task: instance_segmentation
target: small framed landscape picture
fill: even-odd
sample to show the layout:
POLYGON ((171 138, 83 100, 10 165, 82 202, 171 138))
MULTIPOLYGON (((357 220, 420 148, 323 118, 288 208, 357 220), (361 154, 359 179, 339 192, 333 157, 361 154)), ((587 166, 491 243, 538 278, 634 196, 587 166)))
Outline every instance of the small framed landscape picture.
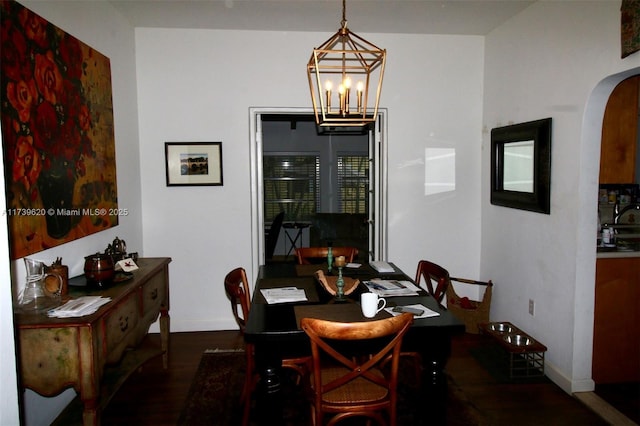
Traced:
POLYGON ((223 185, 222 159, 222 142, 165 142, 166 174, 166 182, 167 186, 219 186, 223 185))

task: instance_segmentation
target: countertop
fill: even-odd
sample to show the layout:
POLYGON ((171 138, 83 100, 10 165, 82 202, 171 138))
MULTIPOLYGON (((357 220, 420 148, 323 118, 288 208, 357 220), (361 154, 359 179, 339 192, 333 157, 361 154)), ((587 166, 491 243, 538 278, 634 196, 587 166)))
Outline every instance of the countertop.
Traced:
POLYGON ((640 251, 619 250, 614 248, 597 247, 597 258, 629 258, 640 257, 640 251))
POLYGON ((597 258, 631 258, 640 257, 640 228, 636 225, 631 225, 627 224, 619 225, 604 224, 603 227, 616 228, 615 240, 616 246, 612 247, 603 247, 601 241, 602 234, 598 234, 597 244, 597 258))

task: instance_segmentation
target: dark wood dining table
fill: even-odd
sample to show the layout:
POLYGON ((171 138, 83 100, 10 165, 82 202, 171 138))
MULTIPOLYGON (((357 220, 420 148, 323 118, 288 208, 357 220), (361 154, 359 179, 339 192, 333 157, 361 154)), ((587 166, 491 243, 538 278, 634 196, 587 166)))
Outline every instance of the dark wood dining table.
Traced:
MULTIPOLYGON (((365 318, 360 309, 360 294, 370 290, 362 283, 373 278, 414 281, 394 265, 394 273, 379 273, 366 264, 356 268, 343 268, 344 277, 361 281, 345 301, 337 301, 318 281, 315 276, 316 270, 322 270, 327 274, 326 265, 300 265, 284 264, 262 265, 256 281, 244 338, 255 345, 256 365, 261 376, 257 397, 261 408, 261 418, 269 417, 280 418, 283 403, 280 392, 280 367, 284 358, 297 357, 310 354, 310 343, 305 333, 299 326, 300 319, 305 316, 346 322, 378 320, 392 315, 383 309, 372 319, 365 318), (268 304, 261 290, 295 286, 304 290, 307 300, 287 303, 268 304)), ((421 290, 418 295, 408 296, 386 297, 387 307, 421 304, 440 315, 432 317, 416 319, 403 341, 403 351, 419 352, 422 358, 423 368, 421 387, 429 412, 429 419, 435 424, 444 424, 446 409, 447 383, 444 368, 450 355, 452 335, 464 332, 464 325, 425 291, 421 290)))

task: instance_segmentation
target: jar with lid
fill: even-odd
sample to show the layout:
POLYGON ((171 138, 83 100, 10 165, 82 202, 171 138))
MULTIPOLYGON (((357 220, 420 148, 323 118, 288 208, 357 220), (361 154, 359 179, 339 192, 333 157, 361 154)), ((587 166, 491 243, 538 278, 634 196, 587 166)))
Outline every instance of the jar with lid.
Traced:
POLYGON ((85 257, 84 269, 87 285, 102 288, 112 283, 115 273, 113 260, 111 256, 105 253, 97 253, 85 257))

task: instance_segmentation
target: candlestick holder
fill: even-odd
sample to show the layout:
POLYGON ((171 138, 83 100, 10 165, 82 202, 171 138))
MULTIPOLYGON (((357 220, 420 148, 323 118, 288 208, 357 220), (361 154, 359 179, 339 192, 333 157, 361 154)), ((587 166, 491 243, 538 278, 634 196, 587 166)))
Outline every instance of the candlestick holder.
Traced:
POLYGON ((335 299, 339 301, 343 301, 347 299, 346 298, 344 294, 344 282, 342 274, 342 266, 338 266, 338 278, 336 284, 337 290, 336 294, 335 299))

